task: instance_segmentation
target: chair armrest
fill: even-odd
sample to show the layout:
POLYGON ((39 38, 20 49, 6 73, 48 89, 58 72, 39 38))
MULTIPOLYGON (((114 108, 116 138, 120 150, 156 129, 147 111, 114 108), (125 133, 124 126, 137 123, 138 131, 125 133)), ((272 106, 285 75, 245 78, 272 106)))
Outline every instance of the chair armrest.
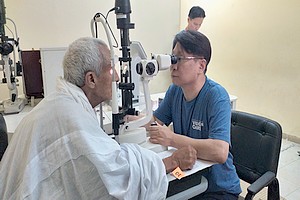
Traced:
POLYGON ((276 178, 275 173, 271 172, 272 171, 267 171, 267 172, 263 174, 263 175, 250 185, 247 189, 248 192, 246 198, 244 199, 247 199, 247 196, 253 196, 263 189, 265 187, 266 187, 276 178))

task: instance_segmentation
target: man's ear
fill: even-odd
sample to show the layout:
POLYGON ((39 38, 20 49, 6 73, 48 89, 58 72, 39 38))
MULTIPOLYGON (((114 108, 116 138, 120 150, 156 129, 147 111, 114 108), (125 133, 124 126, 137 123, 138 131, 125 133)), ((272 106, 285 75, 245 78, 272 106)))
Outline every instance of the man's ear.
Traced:
POLYGON ((200 59, 199 62, 200 66, 200 70, 204 72, 206 68, 207 61, 204 59, 200 59))
POLYGON ((85 85, 89 87, 90 88, 95 88, 96 84, 95 83, 95 78, 96 74, 93 72, 87 72, 85 76, 85 85))

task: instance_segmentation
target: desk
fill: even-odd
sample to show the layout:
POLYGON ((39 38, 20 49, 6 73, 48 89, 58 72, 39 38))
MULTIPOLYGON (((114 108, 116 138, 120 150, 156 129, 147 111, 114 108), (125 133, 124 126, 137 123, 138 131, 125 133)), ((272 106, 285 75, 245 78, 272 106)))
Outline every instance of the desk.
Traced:
MULTIPOLYGON (((188 199, 193 197, 206 191, 208 186, 208 182, 207 180, 202 174, 211 167, 214 163, 208 161, 200 160, 198 159, 193 167, 193 169, 185 171, 184 172, 186 176, 179 180, 169 173, 167 176, 169 183, 169 185, 167 197, 168 200, 183 199, 188 199)), ((162 158, 162 159, 171 155, 177 149, 170 147, 169 147, 167 151, 164 151, 157 154, 162 158)))
POLYGON ((197 196, 197 195, 202 193, 206 191, 208 186, 208 182, 206 178, 203 176, 202 175, 201 182, 201 183, 197 185, 185 190, 182 192, 177 193, 171 196, 167 196, 167 200, 171 200, 188 199, 197 196))
POLYGON ((3 115, 4 118, 7 126, 8 138, 8 142, 9 142, 12 136, 15 131, 15 130, 23 118, 31 111, 33 107, 26 105, 20 113, 16 114, 9 114, 3 115))

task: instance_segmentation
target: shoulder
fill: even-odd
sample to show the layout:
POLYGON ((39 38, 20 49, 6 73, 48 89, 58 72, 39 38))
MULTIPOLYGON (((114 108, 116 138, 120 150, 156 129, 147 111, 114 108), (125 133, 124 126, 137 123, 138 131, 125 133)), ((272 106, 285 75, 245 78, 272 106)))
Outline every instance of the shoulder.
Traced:
POLYGON ((41 102, 36 107, 31 114, 31 117, 36 120, 38 120, 42 123, 46 123, 46 121, 56 124, 71 127, 76 127, 78 128, 84 124, 80 122, 85 120, 86 126, 90 126, 95 123, 96 114, 84 108, 81 103, 75 100, 69 95, 61 93, 55 93, 52 95, 47 97, 41 102))
POLYGON ((212 98, 213 97, 217 98, 221 100, 221 99, 226 100, 228 99, 229 101, 229 97, 228 93, 224 87, 218 83, 208 78, 207 79, 207 84, 209 88, 208 96, 209 94, 212 98))
POLYGON ((166 101, 171 102, 177 102, 175 101, 179 99, 182 98, 182 93, 183 93, 181 88, 173 84, 168 88, 168 89, 165 96, 166 101))

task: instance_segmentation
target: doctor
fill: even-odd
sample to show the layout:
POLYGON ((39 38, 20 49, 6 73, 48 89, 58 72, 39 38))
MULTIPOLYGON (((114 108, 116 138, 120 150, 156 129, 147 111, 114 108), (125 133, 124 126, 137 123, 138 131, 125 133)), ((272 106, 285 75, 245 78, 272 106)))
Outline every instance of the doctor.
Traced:
POLYGON ((157 143, 166 146, 172 146, 178 148, 191 145, 197 150, 197 157, 204 160, 208 160, 218 164, 211 166, 211 170, 204 175, 208 180, 208 190, 193 199, 216 199, 237 200, 238 196, 241 191, 239 179, 233 164, 233 157, 229 150, 230 146, 230 123, 231 111, 229 95, 224 87, 210 79, 206 75, 207 67, 211 58, 211 47, 209 39, 204 35, 197 31, 182 31, 175 36, 174 41, 173 55, 177 58, 177 62, 171 65, 170 71, 173 84, 169 88, 166 93, 165 97, 158 108, 155 112, 152 121, 157 121, 157 126, 147 126, 150 136, 150 142, 157 143), (164 125, 169 125, 173 123, 174 132, 164 125))
POLYGON ((109 48, 100 40, 92 38, 80 38, 70 45, 63 60, 64 78, 58 78, 56 91, 40 102, 20 123, 4 155, 0 165, 0 199, 115 199, 150 199, 165 199, 168 185, 166 174, 178 166, 182 169, 190 169, 196 161, 196 150, 190 146, 179 149, 171 156, 163 160, 153 152, 134 144, 119 144, 108 136, 100 127, 95 112, 93 108, 103 101, 111 99, 112 91, 111 87, 112 77, 112 68, 110 62, 109 48))

